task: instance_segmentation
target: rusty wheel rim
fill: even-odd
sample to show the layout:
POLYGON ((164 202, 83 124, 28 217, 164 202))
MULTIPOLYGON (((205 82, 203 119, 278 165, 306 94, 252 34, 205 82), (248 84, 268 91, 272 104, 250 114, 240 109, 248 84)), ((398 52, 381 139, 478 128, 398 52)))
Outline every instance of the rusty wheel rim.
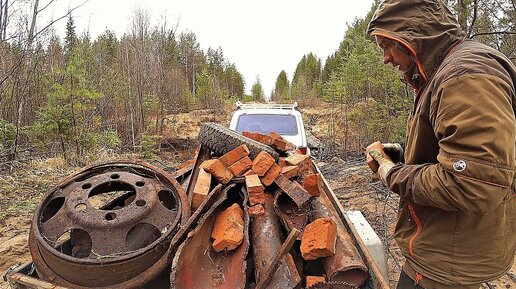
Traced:
POLYGON ((144 273, 149 268, 167 251, 170 241, 177 230, 179 222, 183 223, 187 218, 189 208, 184 191, 178 183, 163 171, 144 162, 130 162, 125 161, 106 163, 90 167, 66 179, 49 193, 38 207, 34 216, 31 232, 37 245, 37 250, 31 250, 37 267, 45 267, 72 284, 87 286, 103 286, 117 284, 144 273), (101 199, 108 194, 106 201, 101 199), (65 242, 63 236, 70 238, 65 242))

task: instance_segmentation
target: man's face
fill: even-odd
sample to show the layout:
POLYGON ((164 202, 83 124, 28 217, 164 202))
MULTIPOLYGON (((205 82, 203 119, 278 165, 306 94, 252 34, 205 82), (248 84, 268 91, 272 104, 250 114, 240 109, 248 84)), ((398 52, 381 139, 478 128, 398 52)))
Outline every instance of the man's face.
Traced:
POLYGON ((376 36, 376 40, 377 44, 383 51, 383 60, 384 64, 390 63, 396 68, 405 73, 411 68, 412 61, 409 55, 408 55, 399 48, 399 45, 402 45, 393 40, 380 36, 376 36))

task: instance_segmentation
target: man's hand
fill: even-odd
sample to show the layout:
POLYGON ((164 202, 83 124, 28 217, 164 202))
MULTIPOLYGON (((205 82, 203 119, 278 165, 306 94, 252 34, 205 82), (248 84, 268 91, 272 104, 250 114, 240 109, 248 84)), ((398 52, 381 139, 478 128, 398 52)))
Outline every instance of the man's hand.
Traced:
POLYGON ((388 172, 394 165, 394 163, 388 155, 384 151, 381 142, 377 141, 369 145, 366 149, 366 156, 367 162, 372 171, 375 173, 377 172, 381 180, 386 184, 386 176, 388 172))

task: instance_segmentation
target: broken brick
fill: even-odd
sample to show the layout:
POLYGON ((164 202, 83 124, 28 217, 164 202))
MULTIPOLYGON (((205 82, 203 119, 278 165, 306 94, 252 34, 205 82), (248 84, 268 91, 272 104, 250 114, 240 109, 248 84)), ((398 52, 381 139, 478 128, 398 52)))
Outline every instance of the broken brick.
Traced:
POLYGON ((225 165, 223 166, 229 167, 235 163, 236 162, 249 155, 249 150, 245 144, 242 144, 220 157, 219 160, 225 165))
POLYGON ((214 240, 212 245, 215 251, 219 252, 223 250, 231 251, 235 249, 242 243, 244 235, 244 228, 243 211, 238 204, 235 203, 231 206, 219 214, 216 218, 211 236, 214 240))
POLYGON ((268 153, 264 151, 261 151, 256 157, 253 162, 252 170, 259 176, 261 177, 265 175, 270 168, 275 162, 275 159, 268 153))
POLYGON ((290 165, 298 165, 303 162, 307 160, 310 160, 310 158, 308 155, 298 154, 300 153, 295 153, 285 159, 286 163, 290 165))
POLYGON ((306 287, 310 287, 318 283, 322 283, 326 282, 326 280, 324 276, 306 276, 306 287))
POLYGON ((281 174, 283 174, 286 178, 290 179, 297 176, 299 168, 296 166, 286 166, 282 168, 281 174))
POLYGON ((270 132, 269 135, 271 138, 276 139, 283 139, 283 137, 277 133, 275 132, 270 132))
POLYGON ((305 189, 311 196, 316 197, 320 196, 320 195, 322 191, 322 179, 321 175, 317 173, 318 174, 309 174, 304 177, 303 182, 303 186, 305 189))
POLYGON ((229 166, 229 170, 236 176, 240 175, 244 172, 248 170, 252 167, 252 160, 247 156, 229 166))
POLYGON ((249 213, 250 217, 257 217, 265 214, 265 210, 263 206, 264 205, 258 204, 256 205, 252 205, 254 206, 249 207, 249 213))
POLYGON ((204 168, 214 162, 214 160, 208 160, 203 162, 200 166, 199 171, 195 185, 193 190, 191 207, 192 205, 192 210, 196 210, 202 203, 209 193, 211 185, 211 181, 212 175, 204 170, 204 168))
POLYGON ((309 194, 297 181, 291 181, 287 179, 284 175, 280 174, 274 181, 278 186, 284 192, 294 201, 299 208, 300 208, 308 202, 311 196, 309 194))
POLYGON ((250 169, 248 170, 244 173, 241 175, 246 176, 256 174, 251 170, 253 169, 250 169))
POLYGON ((258 176, 259 175, 253 174, 251 175, 246 175, 245 178, 246 187, 249 194, 254 193, 262 193, 264 192, 264 188, 258 176))
POLYGON ((205 168, 205 172, 206 171, 214 176, 219 182, 223 184, 227 184, 233 177, 233 175, 231 171, 226 167, 224 165, 219 159, 215 159, 212 163, 205 168))
POLYGON ((277 162, 279 166, 283 167, 287 166, 287 164, 285 160, 285 157, 279 157, 278 162, 277 162))
POLYGON ((245 131, 241 134, 249 138, 269 146, 272 144, 272 139, 270 136, 255 132, 253 132, 245 131))
POLYGON ((252 206, 259 204, 265 204, 267 199, 267 196, 265 192, 252 192, 254 193, 249 193, 249 204, 252 206))
POLYGON ((260 177, 261 182, 266 186, 270 186, 278 176, 281 172, 282 170, 280 166, 274 163, 273 163, 271 167, 267 172, 261 179, 260 177))
POLYGON ((204 169, 215 161, 215 159, 210 159, 212 160, 207 160, 201 163, 199 167, 199 171, 195 185, 192 195, 192 200, 191 207, 192 205, 192 210, 196 210, 202 203, 209 193, 211 186, 211 174, 205 171, 204 169))
POLYGON ((331 256, 335 254, 335 247, 337 230, 335 221, 330 217, 325 218, 321 218, 314 221, 306 226, 303 232, 300 249, 301 249, 302 257, 306 260, 314 260, 321 257, 331 256))

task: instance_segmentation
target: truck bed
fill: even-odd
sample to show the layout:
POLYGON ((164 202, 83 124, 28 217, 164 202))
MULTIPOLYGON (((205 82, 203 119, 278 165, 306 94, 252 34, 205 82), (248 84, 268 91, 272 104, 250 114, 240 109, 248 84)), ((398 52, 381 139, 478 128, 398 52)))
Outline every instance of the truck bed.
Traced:
MULTIPOLYGON (((332 207, 330 209, 331 213, 337 217, 348 231, 351 237, 353 242, 362 258, 365 264, 369 269, 369 277, 366 283, 360 288, 375 289, 388 289, 389 285, 383 276, 379 268, 373 259, 352 223, 327 181, 321 173, 323 181, 323 190, 328 200, 330 200, 332 207)), ((53 289, 66 288, 43 280, 39 278, 32 262, 30 262, 16 268, 6 273, 5 278, 12 288, 23 288, 44 289, 51 288, 53 289)), ((197 165, 189 169, 184 169, 175 173, 175 178, 186 188, 190 178, 195 179, 196 170, 199 163, 197 159, 197 165)), ((170 270, 168 270, 152 284, 145 287, 149 288, 168 288, 169 284, 169 276, 170 270)), ((316 167, 317 171, 320 173, 320 169, 316 167)))

